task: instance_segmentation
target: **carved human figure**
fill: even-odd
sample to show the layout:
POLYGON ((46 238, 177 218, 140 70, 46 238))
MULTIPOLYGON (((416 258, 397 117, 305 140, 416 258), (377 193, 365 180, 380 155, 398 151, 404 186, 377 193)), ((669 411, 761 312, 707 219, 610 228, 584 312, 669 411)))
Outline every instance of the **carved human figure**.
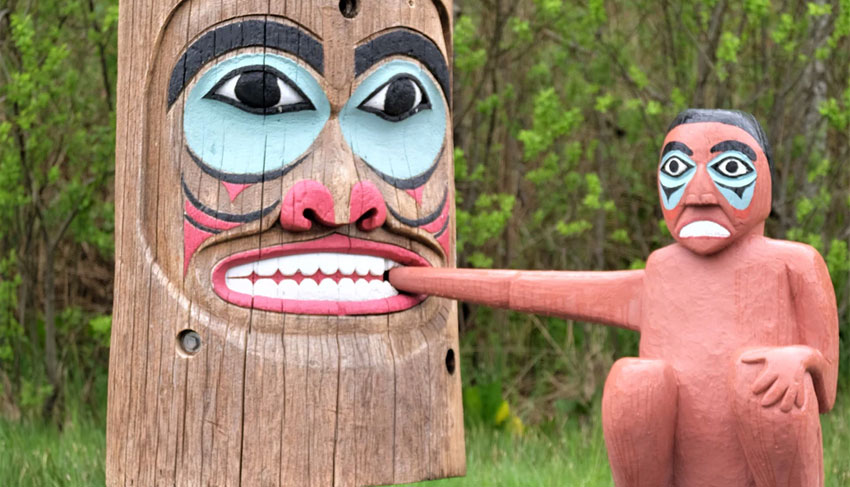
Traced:
POLYGON ((640 331, 640 357, 616 361, 605 384, 602 407, 604 433, 614 480, 618 487, 701 486, 823 486, 822 440, 818 414, 831 410, 835 399, 838 359, 838 323, 834 291, 823 259, 811 246, 764 237, 764 224, 771 207, 771 158, 767 140, 758 122, 750 114, 723 110, 686 110, 677 117, 665 138, 658 167, 659 193, 665 220, 676 242, 649 255, 645 270, 605 272, 553 272, 396 269, 391 272, 390 281, 399 289, 440 295, 524 311, 552 314, 640 331))
POLYGON ((121 3, 117 192, 117 281, 110 375, 107 476, 109 485, 374 485, 459 475, 465 470, 460 382, 454 359, 457 343, 456 305, 450 301, 398 293, 384 277, 393 266, 451 267, 455 264, 450 80, 451 2, 440 0, 368 1, 308 0, 266 1, 144 0, 121 3))

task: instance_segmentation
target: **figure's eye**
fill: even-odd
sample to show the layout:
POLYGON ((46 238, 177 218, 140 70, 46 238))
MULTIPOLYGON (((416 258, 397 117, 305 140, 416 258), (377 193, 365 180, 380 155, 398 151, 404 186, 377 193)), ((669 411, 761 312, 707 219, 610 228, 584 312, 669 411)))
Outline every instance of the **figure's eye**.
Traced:
POLYGON ((396 122, 404 120, 414 115, 422 110, 432 108, 421 83, 410 75, 402 74, 395 77, 374 91, 359 107, 360 109, 377 115, 389 121, 396 122))
POLYGON ((250 66, 235 70, 229 73, 206 94, 205 98, 212 99, 227 103, 247 112, 259 114, 275 114, 315 109, 313 105, 299 88, 295 86, 287 76, 270 66, 250 66))
POLYGON ((736 157, 731 156, 724 158, 712 165, 712 168, 720 174, 726 177, 733 178, 738 178, 753 172, 753 168, 747 163, 736 157))
POLYGON ((674 156, 669 158, 662 164, 661 171, 671 177, 679 177, 693 166, 678 157, 674 156))

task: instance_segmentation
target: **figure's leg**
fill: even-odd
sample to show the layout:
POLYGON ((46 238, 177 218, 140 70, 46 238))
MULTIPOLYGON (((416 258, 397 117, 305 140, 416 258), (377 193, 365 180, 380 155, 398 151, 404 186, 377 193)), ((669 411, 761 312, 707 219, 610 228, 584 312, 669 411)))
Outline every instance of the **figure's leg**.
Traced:
POLYGON ((666 487, 671 485, 672 477, 673 444, 676 420, 678 388, 675 372, 669 364, 660 360, 625 358, 616 362, 612 368, 605 383, 602 406, 603 430, 614 481, 617 487, 666 487))
POLYGON ((810 375, 805 375, 804 397, 800 402, 802 407, 794 405, 789 412, 782 412, 778 403, 769 407, 760 405, 764 394, 755 395, 751 389, 762 368, 762 364, 746 364, 736 359, 732 373, 732 396, 738 436, 748 464, 758 487, 823 487, 824 481, 821 427, 819 421, 818 404, 810 375))

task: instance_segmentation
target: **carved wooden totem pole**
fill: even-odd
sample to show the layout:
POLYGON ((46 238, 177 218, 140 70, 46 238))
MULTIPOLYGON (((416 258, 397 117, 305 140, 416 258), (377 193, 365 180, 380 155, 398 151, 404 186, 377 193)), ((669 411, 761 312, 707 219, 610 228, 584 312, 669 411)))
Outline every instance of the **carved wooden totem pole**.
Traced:
POLYGON ((107 485, 318 486, 387 484, 461 475, 465 470, 456 306, 451 300, 397 293, 384 276, 394 266, 451 267, 455 266, 450 78, 451 0, 134 0, 120 3, 116 235, 117 239, 116 297, 110 362, 107 485))
POLYGON ((767 140, 758 122, 749 114, 723 110, 688 110, 679 115, 666 136, 657 169, 660 199, 666 223, 677 242, 650 254, 645 270, 604 272, 553 272, 402 268, 391 271, 391 282, 399 289, 445 296, 518 310, 550 314, 640 331, 640 358, 624 358, 615 363, 606 382, 602 403, 603 428, 613 475, 617 487, 820 487, 824 482, 819 414, 830 410, 835 400, 838 362, 838 322, 835 298, 827 268, 818 252, 805 244, 765 238, 763 226, 771 208, 771 159, 767 140))

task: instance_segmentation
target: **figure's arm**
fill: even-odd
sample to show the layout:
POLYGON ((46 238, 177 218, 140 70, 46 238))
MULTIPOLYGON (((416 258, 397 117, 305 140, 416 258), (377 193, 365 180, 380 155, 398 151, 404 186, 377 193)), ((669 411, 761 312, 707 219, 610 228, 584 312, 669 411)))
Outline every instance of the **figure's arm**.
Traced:
POLYGON ((839 338, 838 331, 838 319, 834 289, 824 260, 816 250, 806 246, 800 261, 789 266, 791 287, 799 333, 803 344, 811 348, 812 352, 806 361, 807 371, 811 374, 819 404, 819 408, 822 413, 828 412, 833 406, 836 394, 838 371, 839 338))
POLYGON ((439 296, 495 307, 610 325, 635 330, 639 330, 644 270, 625 271, 585 272, 561 271, 526 271, 411 267, 392 269, 389 274, 390 283, 397 289, 411 293, 439 296))

